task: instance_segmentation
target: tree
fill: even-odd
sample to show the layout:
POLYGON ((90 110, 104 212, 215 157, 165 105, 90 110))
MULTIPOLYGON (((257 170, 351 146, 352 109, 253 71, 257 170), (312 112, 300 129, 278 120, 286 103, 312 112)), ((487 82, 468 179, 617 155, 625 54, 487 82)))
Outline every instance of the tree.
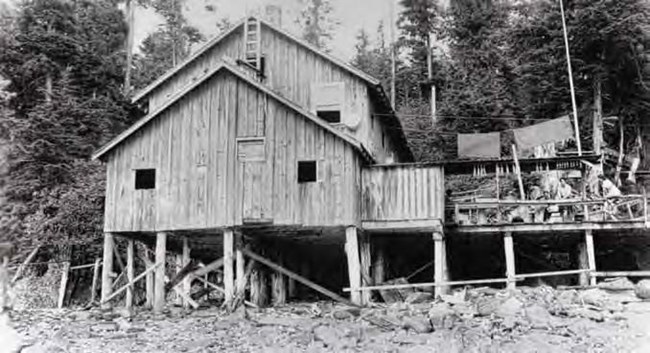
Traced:
POLYGON ((329 0, 300 0, 301 4, 303 8, 297 21, 302 29, 302 38, 319 49, 328 50, 328 45, 339 22, 332 18, 333 8, 329 0))
MULTIPOLYGON (((646 28, 650 19, 648 4, 642 0, 632 0, 595 2, 583 0, 577 0, 566 3, 566 17, 576 94, 584 147, 591 127, 591 108, 594 92, 594 84, 599 81, 602 88, 603 109, 607 115, 615 115, 624 120, 629 128, 629 134, 635 135, 640 119, 648 114, 648 75, 643 69, 646 63, 645 49, 650 42, 650 38, 646 28)), ((513 58, 516 96, 524 117, 555 117, 571 111, 569 86, 559 7, 556 1, 542 1, 523 7, 518 7, 509 32, 509 56, 513 58)))
MULTIPOLYGON (((100 191, 104 183, 91 178, 91 173, 78 173, 92 152, 130 122, 130 108, 121 95, 123 72, 123 56, 122 45, 126 29, 121 12, 113 1, 82 1, 71 3, 61 0, 34 0, 22 3, 17 15, 15 32, 9 37, 0 38, 6 45, 0 56, 0 74, 11 81, 7 88, 10 93, 7 111, 0 116, 0 138, 5 142, 6 167, 1 176, 6 186, 2 195, 7 205, 0 212, 0 232, 21 245, 44 239, 70 238, 72 232, 77 232, 81 228, 60 227, 63 215, 53 208, 41 213, 45 218, 35 218, 41 209, 50 203, 48 197, 56 190, 75 192, 76 185, 89 183, 100 191), (39 226, 36 222, 53 221, 52 234, 32 233, 28 230, 39 226)), ((90 210, 97 223, 102 221, 103 212, 82 203, 76 206, 90 210)), ((90 237, 94 235, 80 232, 75 236, 90 237)))
POLYGON ((203 41, 204 37, 197 28, 190 26, 182 12, 183 0, 150 0, 145 4, 155 9, 164 19, 164 23, 155 31, 151 33, 145 38, 140 47, 141 54, 136 56, 134 62, 135 67, 134 82, 136 89, 141 89, 173 67, 177 65, 190 54, 192 46, 203 41))

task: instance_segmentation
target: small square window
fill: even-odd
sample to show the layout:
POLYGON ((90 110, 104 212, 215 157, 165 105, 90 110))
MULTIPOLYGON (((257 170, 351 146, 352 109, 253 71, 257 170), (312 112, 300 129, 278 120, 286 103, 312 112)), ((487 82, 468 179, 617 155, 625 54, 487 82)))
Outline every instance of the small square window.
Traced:
POLYGON ((135 190, 144 189, 155 189, 156 179, 155 169, 135 169, 135 190))
POLYGON ((340 111, 338 110, 334 111, 317 111, 317 116, 326 121, 330 123, 340 123, 341 120, 340 111))
POLYGON ((298 183, 302 183, 315 182, 317 181, 317 165, 316 161, 298 161, 298 183))

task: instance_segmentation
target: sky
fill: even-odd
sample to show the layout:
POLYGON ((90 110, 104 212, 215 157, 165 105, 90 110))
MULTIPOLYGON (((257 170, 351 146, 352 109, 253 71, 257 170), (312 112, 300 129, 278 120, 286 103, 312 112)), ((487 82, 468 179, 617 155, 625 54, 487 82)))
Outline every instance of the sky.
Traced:
MULTIPOLYGON (((332 54, 346 60, 351 59, 354 54, 354 47, 356 40, 356 36, 362 28, 369 32, 373 38, 380 20, 390 24, 391 4, 395 5, 395 14, 399 12, 398 0, 331 0, 333 11, 332 17, 341 22, 337 27, 330 45, 332 54)), ((279 5, 282 9, 282 27, 287 30, 297 35, 298 29, 294 21, 298 17, 301 7, 299 0, 185 0, 185 14, 190 24, 196 27, 208 38, 217 33, 216 23, 224 17, 236 22, 250 12, 262 8, 267 4, 279 5), (214 11, 206 11, 206 5, 214 6, 214 11)), ((136 13, 136 21, 135 25, 136 33, 135 42, 139 43, 153 30, 162 23, 162 19, 151 9, 137 8, 136 13)))
MULTIPOLYGON (((357 35, 361 29, 365 29, 370 35, 371 40, 375 38, 376 30, 380 21, 385 23, 385 36, 390 39, 391 8, 393 6, 396 19, 401 8, 398 4, 400 0, 330 0, 333 8, 332 17, 339 21, 329 48, 332 54, 345 60, 350 60, 354 54, 354 47, 357 35)), ((277 5, 282 8, 282 28, 296 34, 300 34, 295 21, 298 16, 302 7, 300 2, 306 0, 185 0, 184 11, 190 24, 198 28, 208 40, 218 32, 216 24, 223 18, 227 18, 234 24, 247 14, 263 8, 268 4, 277 5), (210 6, 215 10, 211 11, 206 10, 206 6, 210 6)), ((135 16, 135 42, 137 51, 137 45, 163 21, 152 9, 137 8, 135 16)), ((19 0, 0 0, 0 3, 11 4, 16 4, 19 0)), ((442 3, 448 3, 449 0, 438 0, 442 3)))

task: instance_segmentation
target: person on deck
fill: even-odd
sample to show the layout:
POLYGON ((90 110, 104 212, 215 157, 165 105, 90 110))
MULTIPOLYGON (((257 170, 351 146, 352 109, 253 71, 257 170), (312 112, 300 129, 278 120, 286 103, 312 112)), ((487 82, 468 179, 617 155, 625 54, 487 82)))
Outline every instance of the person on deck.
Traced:
POLYGON ((600 174, 598 177, 601 182, 601 188, 603 195, 606 199, 604 206, 604 210, 606 215, 608 214, 615 219, 617 211, 616 209, 616 198, 623 195, 620 190, 611 180, 607 179, 604 175, 600 174), (613 197, 615 200, 611 200, 613 197))
MULTIPOLYGON (((557 199, 568 199, 572 197, 573 191, 572 187, 568 184, 566 178, 561 178, 559 186, 558 185, 557 199)), ((572 216, 572 206, 568 205, 559 206, 560 213, 565 221, 569 220, 572 216)))
POLYGON ((597 177, 601 180, 601 187, 603 194, 604 197, 607 198, 621 196, 622 194, 619 188, 611 181, 601 174, 597 177))
POLYGON ((558 189, 558 193, 557 195, 559 199, 567 199, 571 197, 573 193, 573 191, 572 187, 568 184, 566 179, 565 178, 561 178, 560 180, 560 184, 558 189))

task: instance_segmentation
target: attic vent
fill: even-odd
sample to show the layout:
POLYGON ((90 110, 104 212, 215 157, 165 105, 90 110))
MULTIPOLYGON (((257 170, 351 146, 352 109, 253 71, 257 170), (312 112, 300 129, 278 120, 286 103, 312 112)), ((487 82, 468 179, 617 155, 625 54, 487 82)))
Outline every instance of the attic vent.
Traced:
POLYGON ((338 111, 317 111, 317 116, 326 121, 330 123, 340 123, 341 121, 341 116, 340 111, 336 110, 338 111))
POLYGON ((135 169, 135 190, 146 189, 155 189, 156 185, 156 178, 155 169, 135 169))

